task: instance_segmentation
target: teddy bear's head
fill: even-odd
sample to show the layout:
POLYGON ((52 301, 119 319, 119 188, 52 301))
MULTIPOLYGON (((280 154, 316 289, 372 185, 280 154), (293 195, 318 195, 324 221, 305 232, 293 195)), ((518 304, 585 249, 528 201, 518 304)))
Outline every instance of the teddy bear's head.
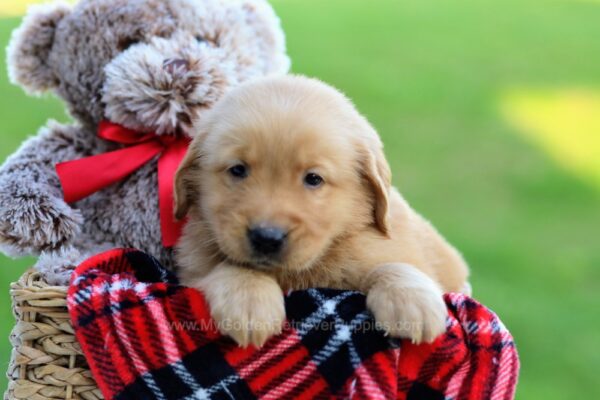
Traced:
POLYGON ((66 101, 73 116, 85 124, 94 125, 105 119, 132 129, 160 134, 188 134, 190 125, 230 87, 254 77, 287 72, 290 63, 285 50, 284 36, 277 18, 267 0, 81 0, 77 5, 57 4, 33 7, 14 36, 8 50, 9 71, 12 81, 19 84, 32 94, 52 90, 66 101))

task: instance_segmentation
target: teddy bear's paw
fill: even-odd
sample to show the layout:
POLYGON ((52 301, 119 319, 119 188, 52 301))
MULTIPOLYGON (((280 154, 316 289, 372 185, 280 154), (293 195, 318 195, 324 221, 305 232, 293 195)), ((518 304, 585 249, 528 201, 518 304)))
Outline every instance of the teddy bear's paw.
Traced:
POLYGON ((32 195, 32 196, 12 198, 0 211, 0 248, 11 255, 37 254, 42 251, 58 249, 69 242, 79 233, 83 218, 79 211, 71 208, 61 199, 43 195, 32 195))
POLYGON ((397 276, 392 275, 373 284, 367 295, 367 306, 374 315, 377 325, 392 337, 409 339, 414 343, 432 342, 446 330, 447 309, 443 299, 442 293, 435 283, 425 276, 414 279, 404 275, 407 279, 401 279, 397 276))
POLYGON ((83 235, 79 235, 74 241, 74 244, 67 245, 57 250, 45 251, 41 252, 36 262, 35 267, 43 276, 48 284, 60 286, 68 286, 74 269, 87 259, 93 256, 117 247, 109 243, 97 243, 90 241, 83 235))
POLYGON ((72 272, 77 266, 87 258, 87 255, 82 254, 79 250, 72 246, 67 246, 56 251, 45 251, 41 253, 35 265, 35 267, 42 275, 48 284, 60 286, 68 286, 72 272))
POLYGON ((214 279, 209 279, 201 285, 211 310, 211 314, 216 323, 219 330, 222 334, 229 336, 242 347, 252 346, 261 347, 271 337, 280 333, 286 318, 283 292, 273 279, 266 277, 260 277, 255 274, 250 274, 246 276, 232 276, 230 281, 224 280, 219 283, 214 279))

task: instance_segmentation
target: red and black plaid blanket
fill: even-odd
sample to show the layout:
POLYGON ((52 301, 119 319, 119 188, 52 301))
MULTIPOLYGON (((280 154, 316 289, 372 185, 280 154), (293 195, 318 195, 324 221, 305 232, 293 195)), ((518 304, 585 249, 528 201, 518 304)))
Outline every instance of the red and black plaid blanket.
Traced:
POLYGON ((210 318, 209 311, 201 293, 178 285, 176 279, 151 257, 136 250, 113 250, 87 260, 75 272, 68 295, 68 305, 77 336, 97 382, 105 397, 111 399, 331 399, 513 399, 518 373, 519 361, 512 337, 495 314, 472 299, 458 294, 448 294, 445 298, 448 308, 447 333, 431 344, 416 346, 407 341, 393 341, 375 329, 371 315, 365 310, 365 297, 357 292, 323 289, 292 292, 286 298, 288 324, 282 334, 273 338, 261 349, 243 349, 219 334, 210 318))

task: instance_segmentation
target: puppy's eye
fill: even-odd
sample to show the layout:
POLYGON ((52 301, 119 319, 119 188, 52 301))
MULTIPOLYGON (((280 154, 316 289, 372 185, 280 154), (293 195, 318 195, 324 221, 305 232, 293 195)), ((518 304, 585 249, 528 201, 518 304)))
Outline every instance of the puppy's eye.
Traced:
POLYGON ((203 43, 207 42, 206 38, 205 37, 201 35, 197 35, 195 38, 198 43, 203 43))
POLYGON ((305 186, 312 189, 317 188, 323 185, 324 183, 324 179, 319 175, 315 173, 308 173, 304 178, 304 182, 305 186))
POLYGON ((243 179, 247 177, 248 175, 248 169, 245 165, 241 164, 238 164, 228 169, 228 173, 233 177, 239 179, 243 179))

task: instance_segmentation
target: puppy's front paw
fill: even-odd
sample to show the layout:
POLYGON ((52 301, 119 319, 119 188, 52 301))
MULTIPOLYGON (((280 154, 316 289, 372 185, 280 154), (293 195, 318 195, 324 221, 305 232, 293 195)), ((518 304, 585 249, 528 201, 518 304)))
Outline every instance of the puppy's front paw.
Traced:
POLYGON ((386 333, 393 337, 410 339, 413 343, 432 342, 446 330, 447 309, 441 291, 436 284, 424 275, 407 280, 403 279, 397 279, 393 275, 385 279, 378 279, 371 287, 367 296, 367 305, 375 317, 377 323, 386 333))
POLYGON ((268 291, 262 293, 252 294, 247 293, 223 294, 224 298, 216 300, 219 306, 211 307, 212 315, 218 325, 220 332, 231 337, 242 347, 252 346, 261 347, 271 337, 280 333, 285 319, 285 310, 282 292, 268 291))
POLYGON ((211 314, 217 325, 220 332, 232 338, 242 347, 252 346, 261 347, 271 337, 280 333, 286 318, 283 293, 280 287, 272 278, 252 275, 243 278, 238 275, 235 280, 219 280, 221 284, 215 284, 214 280, 209 284, 203 284, 203 289, 211 310, 211 314))

